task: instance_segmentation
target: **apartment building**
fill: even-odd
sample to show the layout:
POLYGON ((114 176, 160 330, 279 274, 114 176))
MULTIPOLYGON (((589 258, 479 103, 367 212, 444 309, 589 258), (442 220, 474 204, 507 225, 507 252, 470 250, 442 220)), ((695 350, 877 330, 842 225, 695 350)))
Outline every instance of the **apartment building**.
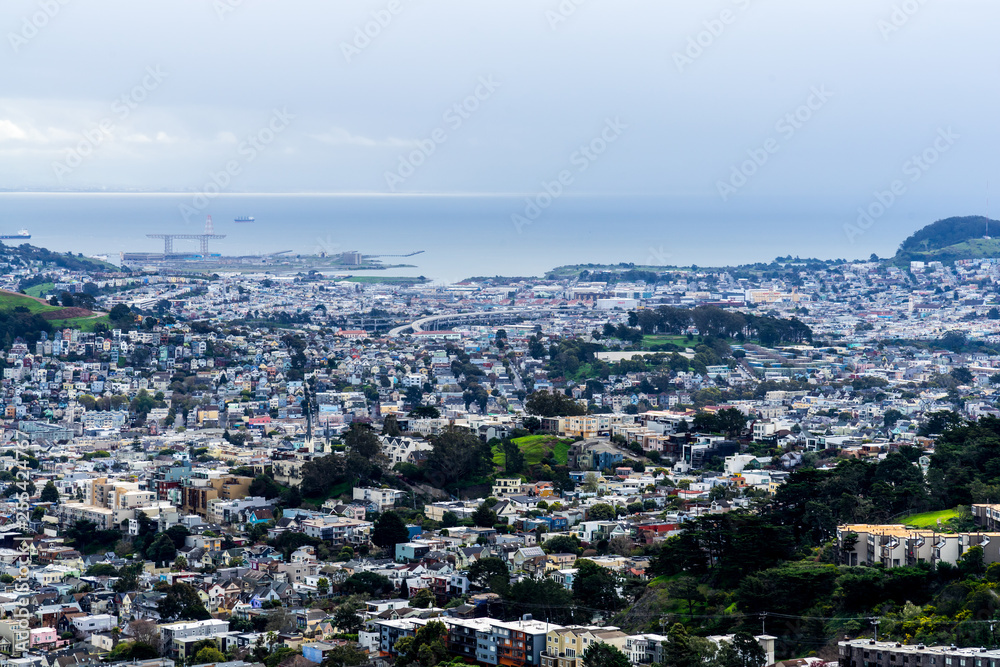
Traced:
MULTIPOLYGON (((548 632, 561 626, 530 619, 508 622, 488 618, 468 619, 443 617, 429 620, 442 622, 449 628, 447 642, 450 650, 459 655, 466 656, 486 665, 505 665, 509 667, 525 667, 540 666, 548 632)), ((413 635, 421 626, 430 621, 423 619, 379 620, 371 620, 369 625, 378 636, 377 645, 381 653, 386 656, 395 655, 395 645, 400 638, 413 635)))
POLYGON ((220 635, 229 631, 229 621, 215 619, 202 620, 204 621, 186 622, 177 622, 158 625, 162 642, 168 647, 175 656, 179 655, 189 640, 202 640, 220 635))
POLYGON ((936 564, 945 562, 956 565, 963 554, 975 545, 983 548, 985 564, 1000 562, 1000 533, 938 533, 928 530, 914 530, 901 525, 880 525, 854 524, 838 526, 837 532, 838 546, 843 564, 852 566, 881 564, 887 567, 911 566, 921 562, 936 564))
POLYGON ((979 526, 989 531, 1000 531, 1000 504, 974 504, 971 506, 973 518, 977 526, 979 526))
POLYGON ((373 524, 371 522, 336 516, 322 516, 301 521, 300 528, 306 535, 330 542, 336 546, 351 544, 359 544, 367 541, 373 524))
POLYGON ((377 504, 379 512, 383 512, 395 506, 396 502, 406 498, 406 492, 395 489, 388 489, 364 487, 355 487, 353 490, 353 500, 377 504))
POLYGON ((209 502, 216 499, 229 500, 235 500, 247 497, 252 478, 248 477, 205 472, 194 472, 183 484, 180 488, 181 494, 181 509, 183 514, 196 514, 207 520, 209 512, 209 502))
POLYGON ((958 648, 954 646, 926 646, 922 644, 903 644, 892 642, 877 642, 872 639, 855 639, 838 642, 839 658, 839 667, 1000 667, 1000 650, 981 648, 958 648))
POLYGON ((547 633, 545 649, 541 655, 541 667, 577 667, 581 664, 580 660, 589 646, 596 643, 605 643, 613 646, 625 652, 628 636, 613 627, 585 626, 571 626, 567 627, 554 628, 547 633))
POLYGON ((497 478, 491 490, 491 495, 497 498, 503 498, 515 495, 519 495, 522 483, 520 478, 497 478))
POLYGON ((668 636, 653 634, 641 634, 627 637, 623 651, 633 665, 650 665, 655 663, 660 664, 664 662, 663 644, 668 640, 668 636))

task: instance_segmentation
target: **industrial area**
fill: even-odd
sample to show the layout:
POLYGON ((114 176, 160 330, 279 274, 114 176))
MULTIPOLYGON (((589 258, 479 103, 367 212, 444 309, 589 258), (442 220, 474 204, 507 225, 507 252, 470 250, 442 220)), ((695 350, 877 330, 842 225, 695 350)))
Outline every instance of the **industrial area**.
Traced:
MULTIPOLYGON (((183 233, 149 233, 146 237, 163 241, 163 252, 121 252, 120 257, 121 265, 136 268, 148 267, 198 271, 244 268, 312 269, 319 270, 326 269, 377 270, 410 266, 405 264, 388 265, 382 262, 382 258, 406 258, 421 254, 423 250, 402 254, 365 254, 354 250, 337 253, 297 254, 291 249, 259 254, 231 256, 211 251, 209 241, 222 241, 227 235, 216 232, 211 215, 207 215, 203 232, 199 234, 183 233), (174 241, 196 241, 199 249, 195 252, 177 251, 174 241)), ((253 216, 242 216, 235 219, 235 223, 242 224, 256 222, 253 216)), ((2 238, 30 238, 30 236, 11 236, 2 238)))

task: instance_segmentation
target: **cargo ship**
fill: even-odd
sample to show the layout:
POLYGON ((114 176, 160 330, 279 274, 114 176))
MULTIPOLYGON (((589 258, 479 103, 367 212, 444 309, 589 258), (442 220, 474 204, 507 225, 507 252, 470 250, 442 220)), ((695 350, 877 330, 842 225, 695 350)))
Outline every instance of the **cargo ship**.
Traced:
POLYGON ((239 223, 251 223, 255 222, 255 218, 252 216, 242 216, 235 218, 234 222, 239 223))
POLYGON ((31 235, 27 229, 21 229, 15 234, 0 234, 0 240, 25 239, 30 239, 31 235))

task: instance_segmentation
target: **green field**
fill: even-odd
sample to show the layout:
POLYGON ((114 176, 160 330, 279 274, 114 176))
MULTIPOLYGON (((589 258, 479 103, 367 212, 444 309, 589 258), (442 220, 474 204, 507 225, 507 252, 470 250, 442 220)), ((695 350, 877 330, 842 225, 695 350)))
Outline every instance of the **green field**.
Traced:
POLYGON ((0 310, 11 310, 18 306, 25 307, 30 312, 39 314, 61 310, 61 307, 47 304, 25 295, 18 294, 7 292, 0 292, 0 310))
POLYGON ((914 514, 901 518, 900 523, 918 528, 937 528, 939 519, 943 525, 958 516, 957 510, 953 509, 951 510, 944 510, 914 514))
POLYGON ((697 339, 688 341, 686 336, 656 335, 644 335, 642 341, 642 348, 647 349, 655 345, 674 344, 682 348, 692 347, 698 344, 697 339))
MULTIPOLYGON (((25 307, 29 312, 41 315, 60 311, 63 307, 47 304, 25 295, 8 292, 0 292, 0 310, 11 310, 17 307, 25 307)), ((92 331, 95 325, 100 322, 110 324, 106 315, 97 318, 89 317, 62 319, 54 319, 48 320, 54 328, 63 328, 68 327, 79 328, 85 331, 92 331)))
POLYGON ((114 328, 109 318, 106 314, 98 317, 82 318, 75 318, 60 320, 49 320, 54 328, 59 329, 69 327, 79 329, 84 332, 93 332, 95 328, 98 324, 102 324, 110 330, 114 328))
MULTIPOLYGON (((541 463, 549 451, 554 452, 554 459, 557 465, 567 465, 570 446, 570 441, 565 441, 551 435, 533 435, 514 439, 513 441, 524 455, 526 465, 533 465, 541 463)), ((493 448, 493 459, 495 464, 502 468, 504 464, 504 457, 502 449, 498 446, 493 448)))
POLYGON ((23 291, 28 295, 34 297, 42 297, 42 295, 47 293, 53 289, 55 284, 50 282, 33 286, 26 289, 23 291))

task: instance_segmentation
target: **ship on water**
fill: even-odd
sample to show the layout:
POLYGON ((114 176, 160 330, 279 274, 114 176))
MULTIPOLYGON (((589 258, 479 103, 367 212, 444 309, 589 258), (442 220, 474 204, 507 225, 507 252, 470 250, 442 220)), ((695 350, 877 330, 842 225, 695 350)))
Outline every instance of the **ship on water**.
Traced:
POLYGON ((234 222, 239 223, 251 223, 255 222, 255 218, 252 216, 242 216, 235 218, 234 222))
POLYGON ((30 239, 31 235, 27 229, 21 229, 15 234, 0 234, 0 240, 30 239))

